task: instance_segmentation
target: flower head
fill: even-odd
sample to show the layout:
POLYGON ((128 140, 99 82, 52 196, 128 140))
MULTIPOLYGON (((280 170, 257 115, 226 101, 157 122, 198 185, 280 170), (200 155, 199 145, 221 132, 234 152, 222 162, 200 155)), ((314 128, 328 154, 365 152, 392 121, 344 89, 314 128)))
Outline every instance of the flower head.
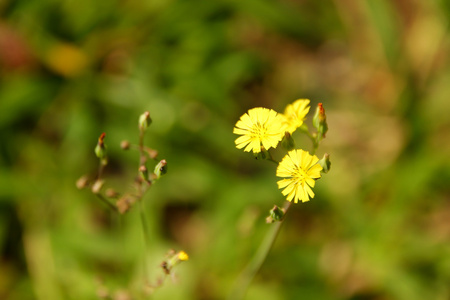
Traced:
POLYGON ((294 102, 290 104, 285 108, 284 117, 284 122, 286 126, 286 131, 291 134, 298 128, 303 125, 304 120, 310 109, 309 102, 310 104, 310 100, 306 99, 299 99, 294 102))
POLYGON ((233 133, 241 136, 235 140, 236 146, 239 150, 245 147, 244 151, 248 152, 251 150, 255 153, 261 152, 261 147, 267 150, 272 147, 275 148, 282 139, 284 135, 285 129, 284 131, 283 118, 278 113, 271 109, 258 107, 249 110, 246 114, 242 115, 240 119, 236 124, 233 133))
POLYGON ((303 202, 309 201, 309 197, 314 198, 314 193, 311 188, 315 186, 315 180, 321 177, 320 171, 323 169, 317 162, 320 160, 315 155, 311 155, 306 151, 300 149, 289 151, 288 153, 282 160, 277 167, 276 176, 281 177, 288 177, 277 182, 279 189, 284 188, 282 194, 286 196, 288 201, 294 200, 294 204, 300 200, 303 202))

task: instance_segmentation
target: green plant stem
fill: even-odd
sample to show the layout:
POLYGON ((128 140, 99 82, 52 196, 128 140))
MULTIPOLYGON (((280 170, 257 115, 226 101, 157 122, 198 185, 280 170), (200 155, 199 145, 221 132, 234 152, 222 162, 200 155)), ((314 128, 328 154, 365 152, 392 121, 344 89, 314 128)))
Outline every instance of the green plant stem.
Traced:
POLYGON ((313 144, 313 155, 315 151, 318 147, 318 143, 319 144, 317 136, 315 137, 308 131, 304 131, 306 135, 310 138, 313 144))
POLYGON ((96 194, 97 197, 108 206, 115 211, 117 211, 117 207, 108 200, 102 195, 100 194, 96 194))
POLYGON ((143 262, 145 283, 149 280, 148 272, 147 267, 148 269, 147 260, 147 254, 149 247, 150 239, 150 235, 148 229, 145 215, 144 206, 141 199, 138 200, 139 204, 140 216, 141 222, 144 241, 144 249, 143 262))
POLYGON ((257 273, 260 269, 273 245, 277 237, 281 227, 283 223, 287 213, 292 203, 287 201, 283 207, 286 213, 284 218, 280 221, 273 224, 251 261, 248 264, 236 282, 234 287, 228 298, 228 299, 232 300, 236 300, 243 299, 247 291, 250 284, 257 273))
POLYGON ((140 157, 140 166, 145 164, 146 160, 146 158, 144 150, 144 136, 145 132, 144 130, 140 130, 139 139, 139 145, 138 145, 140 157))
POLYGON ((97 179, 101 179, 104 170, 106 165, 107 165, 107 159, 99 159, 99 165, 98 170, 97 179))
MULTIPOLYGON (((143 201, 143 197, 147 189, 147 188, 142 186, 146 182, 141 182, 138 187, 138 197, 140 216, 141 222, 144 241, 144 252, 143 261, 145 284, 147 284, 149 280, 148 268, 147 261, 147 254, 149 249, 150 241, 150 234, 147 225, 143 201)), ((139 160, 139 166, 145 165, 146 161, 146 158, 144 150, 144 138, 145 130, 140 129, 139 136, 139 142, 138 146, 140 159, 139 160)))
POLYGON ((267 160, 272 162, 276 164, 277 165, 280 163, 274 159, 270 151, 267 151, 268 155, 269 153, 269 158, 267 158, 267 160))

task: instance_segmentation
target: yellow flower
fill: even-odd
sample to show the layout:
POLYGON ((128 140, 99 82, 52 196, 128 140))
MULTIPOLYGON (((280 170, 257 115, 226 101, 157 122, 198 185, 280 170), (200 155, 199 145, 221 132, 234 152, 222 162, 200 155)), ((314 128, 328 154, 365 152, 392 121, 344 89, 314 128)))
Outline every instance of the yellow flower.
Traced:
POLYGON ((246 114, 242 115, 240 119, 236 124, 233 133, 241 136, 235 140, 236 146, 239 150, 245 147, 244 151, 248 152, 253 149, 253 153, 260 153, 262 147, 267 150, 273 146, 274 149, 284 136, 285 128, 283 124, 283 118, 276 111, 266 108, 258 107, 249 110, 246 114))
POLYGON ((303 202, 309 201, 309 197, 313 198, 314 194, 311 188, 315 186, 315 180, 321 177, 320 171, 322 170, 322 166, 316 163, 320 160, 314 155, 310 155, 309 152, 300 149, 289 151, 288 153, 282 160, 277 167, 276 176, 281 177, 288 177, 277 182, 279 189, 284 188, 282 194, 286 196, 288 201, 294 200, 294 204, 300 200, 303 202))
POLYGON ((177 256, 180 261, 187 261, 189 258, 188 254, 184 251, 180 251, 177 256))
POLYGON ((309 102, 310 104, 310 100, 306 99, 297 99, 294 103, 287 105, 284 114, 285 119, 284 122, 286 126, 286 130, 291 134, 298 128, 302 125, 304 120, 310 109, 309 102))

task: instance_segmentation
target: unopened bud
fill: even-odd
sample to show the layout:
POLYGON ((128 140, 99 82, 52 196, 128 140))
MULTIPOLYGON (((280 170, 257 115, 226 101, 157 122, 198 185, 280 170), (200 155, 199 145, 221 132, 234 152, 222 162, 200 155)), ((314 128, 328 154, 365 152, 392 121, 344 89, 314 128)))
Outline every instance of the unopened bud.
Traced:
POLYGON ((99 194, 104 184, 104 180, 98 179, 97 179, 94 184, 93 183, 92 189, 91 189, 94 194, 99 194))
POLYGON ((141 131, 145 131, 152 122, 152 119, 150 117, 150 113, 147 111, 140 115, 139 120, 139 128, 141 131))
POLYGON ((130 147, 130 142, 126 140, 122 140, 124 141, 121 141, 120 146, 123 150, 128 150, 130 147))
POLYGON ((281 143, 283 147, 284 148, 289 151, 295 149, 295 143, 290 133, 286 131, 285 134, 284 138, 283 138, 281 143))
POLYGON ((329 154, 327 153, 325 153, 322 159, 319 160, 318 163, 319 164, 322 166, 322 172, 324 173, 328 173, 331 167, 331 163, 329 154))
POLYGON ((76 182, 76 186, 78 189, 82 189, 87 187, 89 183, 88 181, 88 177, 85 175, 83 175, 83 176, 79 178, 76 182))
POLYGON ((165 174, 166 174, 167 170, 167 163, 165 159, 163 159, 155 166, 154 173, 156 177, 156 179, 160 179, 161 176, 165 174))
POLYGON ((110 198, 117 198, 119 195, 119 193, 114 190, 115 189, 109 188, 105 191, 105 195, 110 198))
POLYGON ((266 219, 267 224, 268 223, 272 223, 276 221, 280 221, 284 218, 285 214, 285 209, 281 208, 276 205, 274 205, 274 207, 269 211, 269 215, 266 219))
POLYGON ((179 253, 178 251, 178 259, 181 261, 187 261, 189 258, 188 254, 184 251, 180 251, 179 253))
POLYGON ((319 103, 316 109, 315 116, 314 114, 313 121, 313 126, 317 129, 319 142, 323 137, 325 137, 326 133, 328 130, 328 126, 327 124, 325 111, 322 103, 319 103))
POLYGON ((178 264, 183 261, 187 261, 189 258, 188 254, 184 251, 180 251, 176 253, 170 255, 168 260, 167 260, 165 265, 166 269, 170 272, 171 269, 178 264))
POLYGON ((104 140, 106 135, 107 134, 103 133, 99 136, 98 142, 95 148, 95 153, 96 155, 100 160, 103 165, 106 165, 107 163, 107 159, 106 146, 104 142, 104 140))
POLYGON ((256 160, 265 160, 271 157, 270 156, 270 155, 268 151, 262 146, 261 147, 261 151, 257 153, 253 153, 254 156, 256 160))
POLYGON ((149 178, 148 175, 148 170, 145 165, 141 165, 139 168, 139 172, 140 176, 143 180, 147 182, 149 178))
POLYGON ((152 149, 147 147, 144 147, 144 149, 147 153, 150 159, 156 159, 156 158, 158 154, 157 150, 152 149))
POLYGON ((119 212, 119 213, 123 214, 129 210, 134 203, 135 201, 133 198, 127 195, 122 197, 118 200, 117 199, 116 205, 119 212))

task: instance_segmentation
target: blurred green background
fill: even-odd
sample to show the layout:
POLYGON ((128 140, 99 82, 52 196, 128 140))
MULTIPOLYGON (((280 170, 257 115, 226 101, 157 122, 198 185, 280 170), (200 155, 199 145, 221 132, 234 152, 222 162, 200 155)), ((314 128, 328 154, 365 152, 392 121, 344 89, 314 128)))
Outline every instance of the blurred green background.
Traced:
MULTIPOLYGON (((293 206, 270 254, 249 289, 246 299, 406 299, 450 299, 450 126, 449 1, 439 0, 388 1, 330 0, 163 1, 112 0, 2 0, 0 10, 0 299, 100 299, 102 288, 109 291, 113 300, 135 295, 144 267, 144 246, 138 209, 119 217, 87 190, 78 190, 74 183, 83 174, 95 174, 98 163, 93 151, 100 133, 105 132, 111 162, 106 169, 107 185, 123 192, 131 187, 138 165, 138 153, 119 149, 120 140, 138 141, 137 118, 147 109, 154 120, 146 136, 146 143, 168 161, 169 171, 144 197, 151 239, 146 258, 150 279, 155 281, 163 274, 159 266, 169 248, 187 251, 191 260, 176 267, 176 283, 169 280, 149 298, 154 299, 224 299, 269 228, 264 220, 273 204, 282 205, 285 200, 276 186, 275 165, 257 160, 234 147, 233 125, 250 107, 263 106, 282 111, 287 104, 299 98, 311 98, 312 112, 319 101, 324 103, 330 129, 317 154, 331 153, 332 171, 317 182, 313 201, 293 206)), ((299 137, 299 147, 310 150, 310 142, 299 137)))

